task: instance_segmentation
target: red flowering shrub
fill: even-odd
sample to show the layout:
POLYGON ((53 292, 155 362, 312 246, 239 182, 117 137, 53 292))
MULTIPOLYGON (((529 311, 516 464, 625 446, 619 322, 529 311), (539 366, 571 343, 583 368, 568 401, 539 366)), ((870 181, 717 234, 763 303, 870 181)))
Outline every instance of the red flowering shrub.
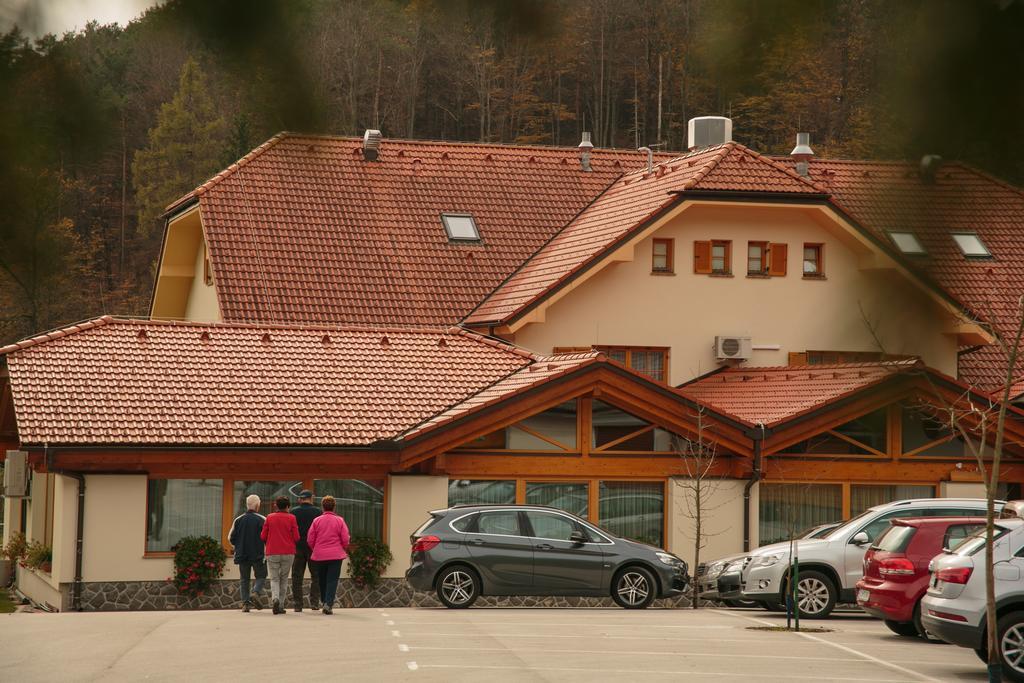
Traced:
POLYGON ((175 574, 170 580, 181 594, 191 597, 201 596, 223 573, 227 558, 227 554, 219 542, 209 536, 183 537, 173 548, 175 555, 174 560, 175 574))

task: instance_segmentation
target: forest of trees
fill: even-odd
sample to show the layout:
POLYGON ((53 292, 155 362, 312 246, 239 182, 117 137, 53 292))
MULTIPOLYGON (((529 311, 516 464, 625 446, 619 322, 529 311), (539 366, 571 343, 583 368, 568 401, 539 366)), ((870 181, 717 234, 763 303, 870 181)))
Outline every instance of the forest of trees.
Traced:
POLYGON ((964 160, 1017 184, 1024 182, 1024 2, 1016 0, 440 0, 171 0, 126 27, 91 24, 81 31, 29 41, 16 27, 0 37, 0 179, 5 205, 0 217, 0 342, 104 313, 146 315, 166 205, 280 130, 358 135, 371 126, 392 137, 573 145, 589 129, 597 146, 685 148, 686 122, 691 116, 719 114, 734 118, 734 138, 764 153, 788 153, 797 130, 808 132, 819 156, 914 159, 927 152, 964 160))

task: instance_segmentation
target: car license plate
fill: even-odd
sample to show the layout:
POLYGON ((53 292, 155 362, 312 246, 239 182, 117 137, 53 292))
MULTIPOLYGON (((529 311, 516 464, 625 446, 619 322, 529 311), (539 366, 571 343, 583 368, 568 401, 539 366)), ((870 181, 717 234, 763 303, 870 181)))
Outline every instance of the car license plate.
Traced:
POLYGON ((863 602, 867 602, 870 596, 870 591, 866 589, 860 589, 857 594, 857 603, 863 602))

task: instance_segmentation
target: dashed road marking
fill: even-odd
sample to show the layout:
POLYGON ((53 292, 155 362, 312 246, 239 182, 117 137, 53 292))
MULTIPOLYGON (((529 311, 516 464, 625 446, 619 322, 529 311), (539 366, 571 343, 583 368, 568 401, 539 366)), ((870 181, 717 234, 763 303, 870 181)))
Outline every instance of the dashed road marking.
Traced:
POLYGON ((400 637, 400 632, 397 630, 392 630, 391 633, 393 637, 400 637))
MULTIPOLYGON (((424 664, 421 668, 496 670, 529 671, 539 672, 543 671, 582 672, 604 675, 611 674, 622 674, 635 676, 636 674, 651 675, 722 677, 735 679, 739 676, 734 672, 713 672, 688 670, 653 670, 621 669, 569 667, 472 665, 448 664, 424 664)), ((844 677, 830 677, 829 681, 842 681, 870 683, 905 683, 905 679, 888 679, 844 677)), ((804 676, 788 674, 778 676, 787 680, 801 680, 822 681, 821 676, 804 676)))
POLYGON ((410 670, 414 671, 418 669, 419 668, 418 664, 414 661, 409 661, 408 663, 407 661, 407 666, 410 670))
MULTIPOLYGON (((722 657, 752 659, 775 659, 809 661, 848 662, 862 662, 862 658, 856 657, 839 658, 835 657, 819 657, 792 655, 766 655, 729 653, 729 654, 673 650, 674 651, 598 650, 574 649, 542 649, 530 648, 530 654, 540 653, 547 654, 585 654, 667 656, 712 657, 718 659, 722 657)), ((410 650, 452 651, 493 652, 509 652, 508 648, 460 647, 410 646, 410 650)))
POLYGON ((390 615, 389 613, 385 612, 380 612, 381 616, 385 617, 389 617, 390 615))
POLYGON ((408 652, 410 649, 408 645, 403 643, 404 644, 398 644, 398 647, 399 651, 404 652, 408 652))
POLYGON ((392 620, 389 620, 385 623, 389 626, 394 626, 395 624, 396 623, 392 620))

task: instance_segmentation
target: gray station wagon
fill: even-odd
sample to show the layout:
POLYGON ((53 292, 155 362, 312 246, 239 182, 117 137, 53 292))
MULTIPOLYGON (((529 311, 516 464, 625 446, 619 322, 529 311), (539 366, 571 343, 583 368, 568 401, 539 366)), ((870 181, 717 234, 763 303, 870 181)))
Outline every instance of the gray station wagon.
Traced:
POLYGON ((611 596, 619 606, 630 609, 646 608, 655 598, 675 596, 685 591, 689 580, 685 561, 659 548, 617 537, 573 515, 551 507, 523 505, 462 505, 430 512, 431 517, 410 538, 412 545, 411 567, 405 572, 408 583, 419 591, 436 591, 441 602, 449 608, 468 608, 480 595, 591 596, 611 596))

